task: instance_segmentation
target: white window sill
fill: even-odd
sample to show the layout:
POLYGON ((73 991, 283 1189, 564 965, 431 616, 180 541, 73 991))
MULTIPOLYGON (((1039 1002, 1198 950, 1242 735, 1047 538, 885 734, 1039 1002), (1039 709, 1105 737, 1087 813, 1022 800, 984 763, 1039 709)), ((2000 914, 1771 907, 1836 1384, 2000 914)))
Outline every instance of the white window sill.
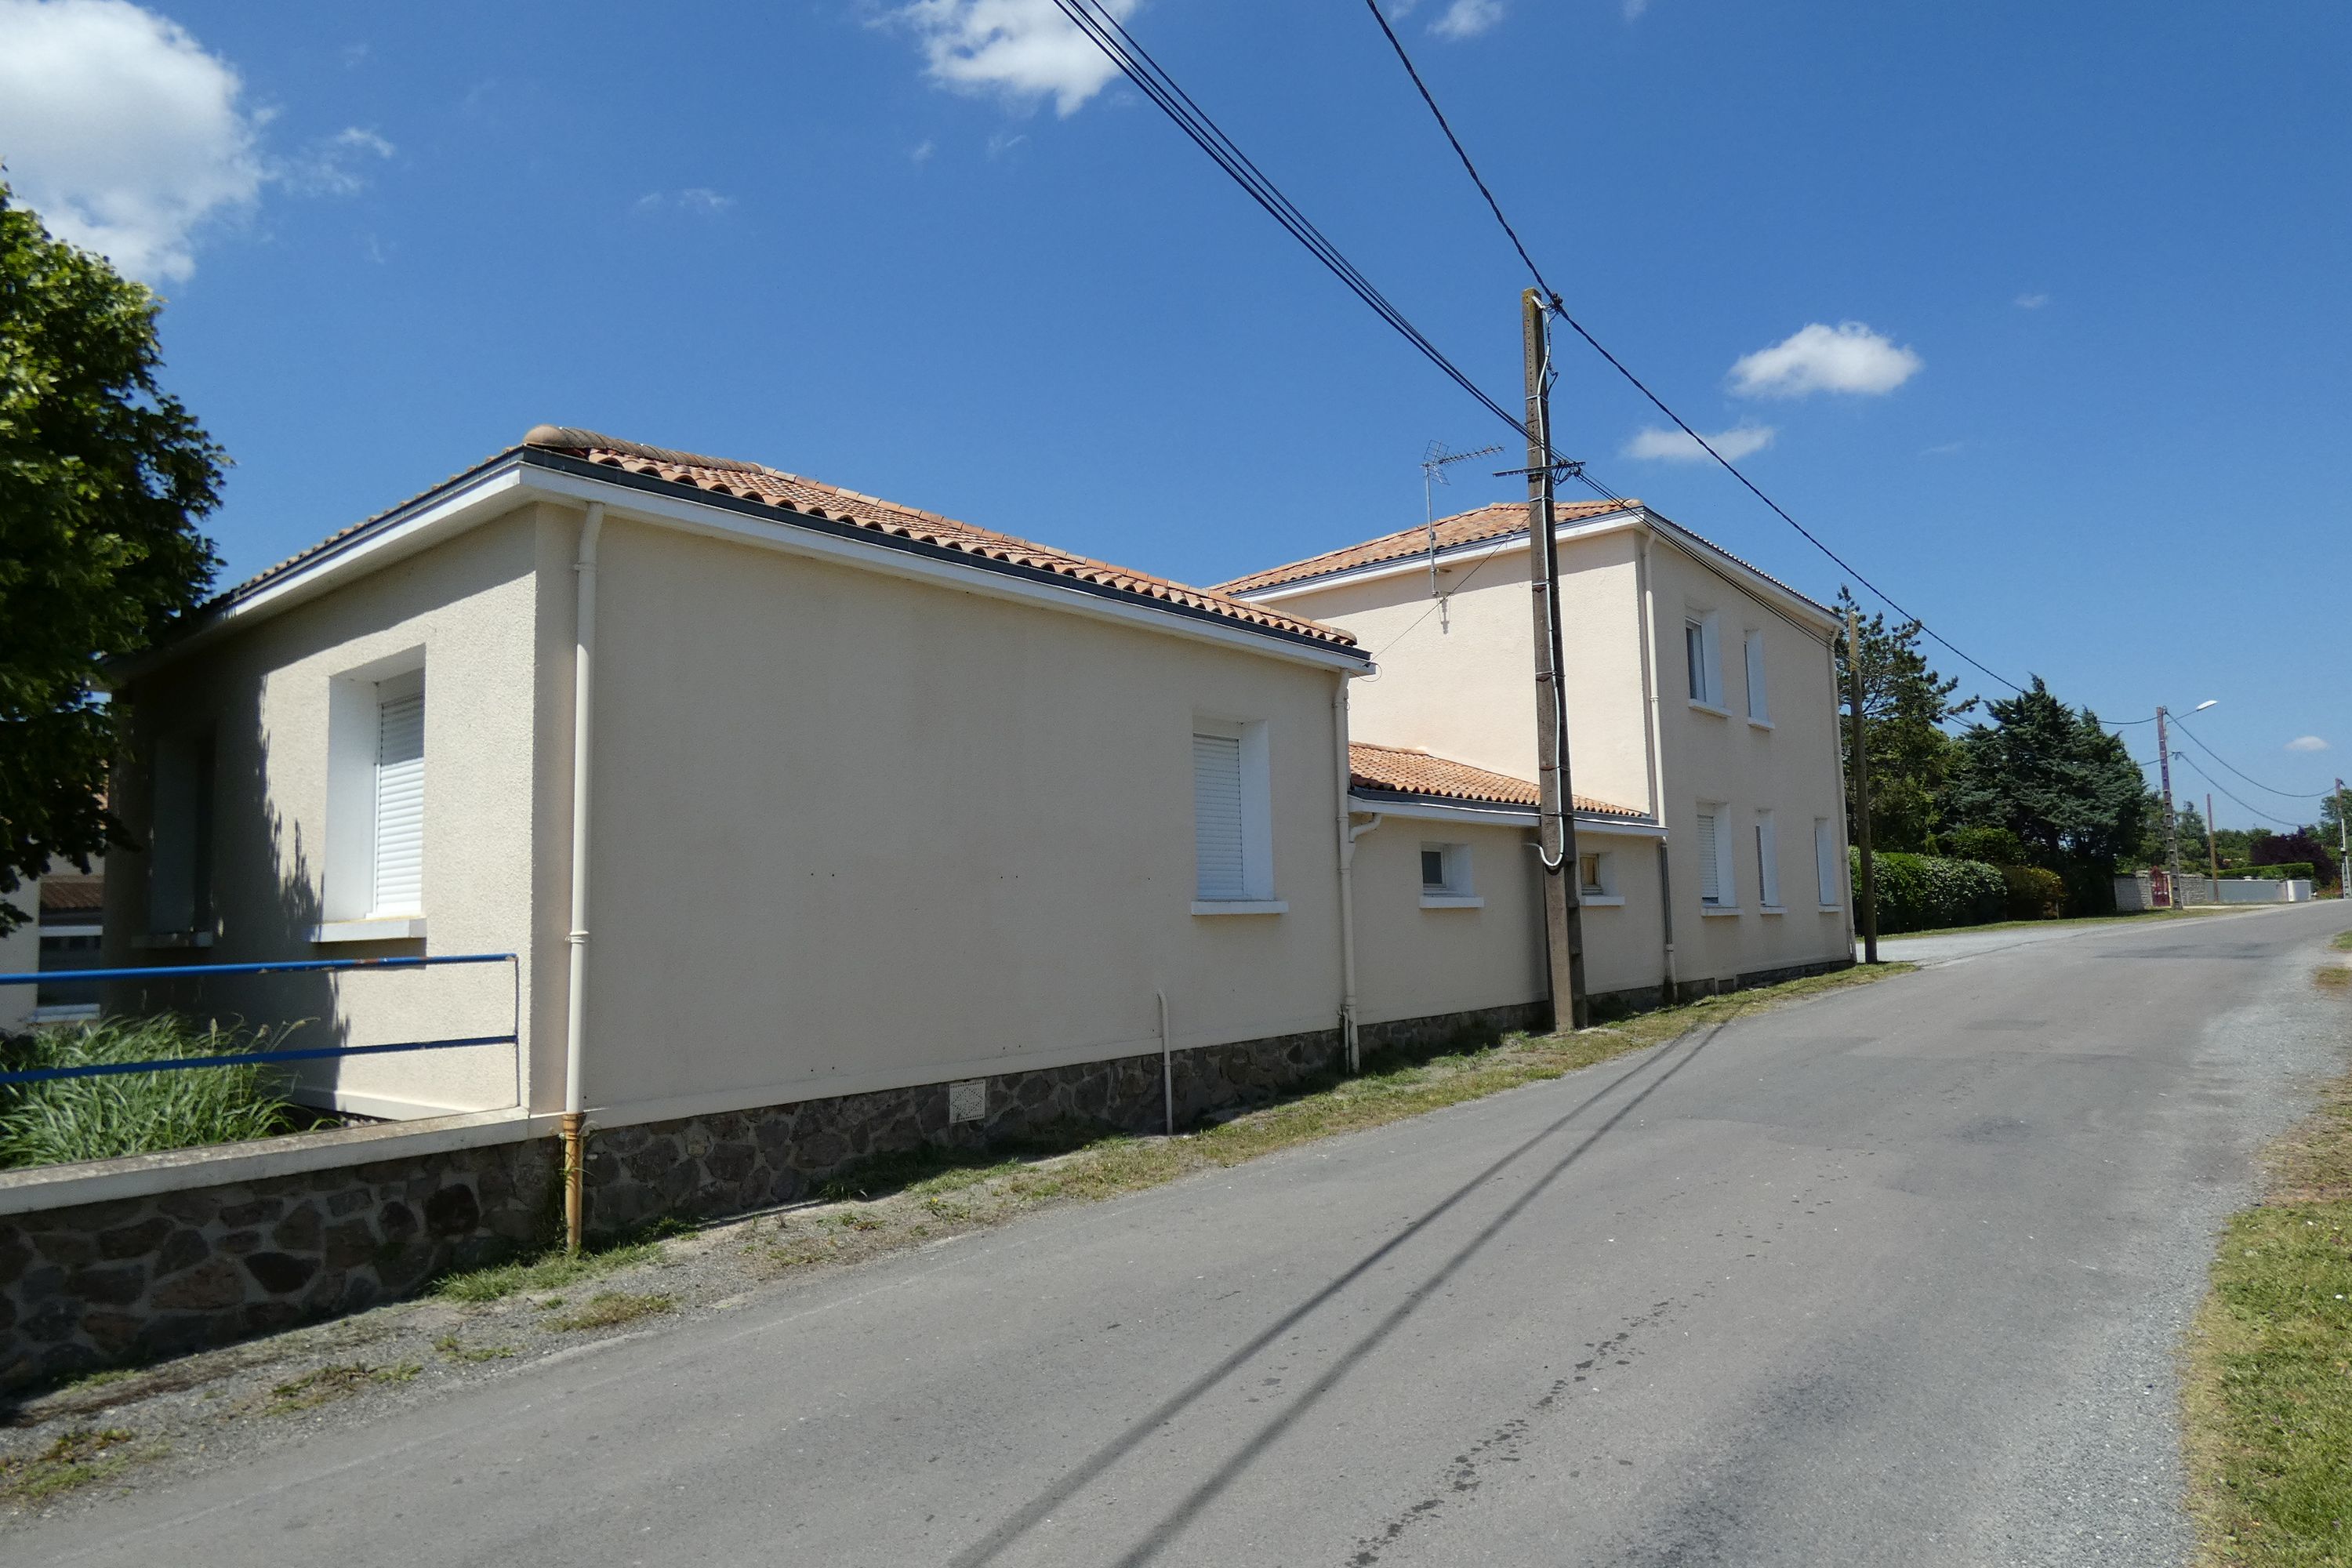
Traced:
POLYGON ((1280 915, 1287 912, 1288 905, 1285 900, 1196 900, 1191 904, 1191 912, 1195 915, 1280 915))
POLYGON ((1818 912, 1826 915, 1842 914, 1843 906, 1836 904, 1822 904, 1818 907, 1818 912))
POLYGON ((131 945, 136 950, 169 950, 212 947, 215 934, 208 931, 190 931, 150 932, 134 940, 131 945))
POLYGON ((1695 699, 1689 699, 1686 705, 1693 710, 1718 718, 1728 720, 1733 716, 1727 709, 1695 699))
POLYGON ((1769 915, 1781 915, 1788 912, 1785 906, 1765 904, 1759 906, 1759 913, 1769 915))
POLYGON ((1486 906, 1484 897, 1425 892, 1419 897, 1419 907, 1426 910, 1482 909, 1486 906))
POLYGON ((310 929, 309 939, 313 944, 418 940, 427 935, 427 921, 423 916, 412 917, 386 917, 329 922, 310 929))
POLYGON ((1775 728, 1774 722, 1766 718, 1759 718, 1750 716, 1746 720, 1749 726, 1760 730, 1769 731, 1775 728))
POLYGON ((1738 906, 1710 905, 1702 905, 1700 912, 1703 917, 1736 917, 1742 912, 1738 906))
POLYGON ((1583 893, 1580 892, 1580 904, 1584 907, 1622 907, 1625 900, 1622 895, 1612 895, 1601 893, 1583 893))

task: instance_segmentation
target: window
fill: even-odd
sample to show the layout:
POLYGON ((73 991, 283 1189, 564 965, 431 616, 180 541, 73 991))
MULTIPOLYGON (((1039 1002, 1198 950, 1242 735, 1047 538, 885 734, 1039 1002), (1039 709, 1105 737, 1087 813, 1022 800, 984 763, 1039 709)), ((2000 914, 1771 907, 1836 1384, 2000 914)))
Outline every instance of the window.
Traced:
POLYGON ((1685 649, 1688 670, 1688 695, 1693 703, 1720 709, 1723 705, 1723 685, 1720 667, 1717 615, 1710 611, 1691 610, 1685 613, 1685 649))
POLYGON ((1764 633, 1758 629, 1749 629, 1744 635, 1747 693, 1747 716, 1752 721, 1761 724, 1770 722, 1765 669, 1764 633))
POLYGON ((1195 913, 1275 913, 1271 848, 1270 774, 1265 723, 1195 719, 1192 739, 1195 819, 1195 913))
POLYGON ((1622 903, 1617 882, 1614 854, 1608 851, 1580 853, 1579 857, 1580 901, 1589 904, 1614 905, 1622 903))
POLYGON ((1843 858, 1839 851, 1838 837, 1832 818, 1815 818, 1814 825, 1819 904, 1823 910, 1842 907, 1842 890, 1848 879, 1843 873, 1843 858))
POLYGON ((321 927, 312 933, 314 942, 408 940, 424 935, 426 684, 419 648, 333 679, 330 684, 325 880, 321 927))
POLYGON ((1431 909, 1483 908, 1483 900, 1476 895, 1474 884, 1471 847, 1465 843, 1423 843, 1420 848, 1422 875, 1421 907, 1431 909))
POLYGON ((1780 908, 1776 831, 1773 814, 1768 810, 1759 812, 1753 828, 1759 901, 1760 906, 1767 909, 1780 908))
POLYGON ((1727 873, 1726 847, 1721 828, 1720 807, 1702 804, 1696 818, 1696 856, 1700 875, 1701 900, 1703 906, 1727 909, 1735 907, 1732 879, 1727 873))
POLYGON ((412 678, 379 683, 374 790, 372 915, 414 915, 421 912, 424 847, 424 731, 425 700, 422 672, 412 678))
POLYGON ((157 743, 153 766, 148 900, 148 931, 157 936, 208 937, 212 923, 214 748, 210 734, 168 737, 157 743))

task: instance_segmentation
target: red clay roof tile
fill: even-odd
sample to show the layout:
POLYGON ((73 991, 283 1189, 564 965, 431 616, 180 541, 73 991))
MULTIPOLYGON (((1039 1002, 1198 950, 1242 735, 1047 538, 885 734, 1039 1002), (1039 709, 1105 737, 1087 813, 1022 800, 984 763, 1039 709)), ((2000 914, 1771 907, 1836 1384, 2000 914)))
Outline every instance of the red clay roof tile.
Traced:
MULTIPOLYGON (((1351 742, 1349 749, 1352 786, 1474 803, 1534 807, 1539 804, 1538 786, 1534 783, 1438 756, 1423 750, 1351 742)), ((1645 812, 1577 794, 1572 802, 1578 814, 1646 820, 1645 812)))

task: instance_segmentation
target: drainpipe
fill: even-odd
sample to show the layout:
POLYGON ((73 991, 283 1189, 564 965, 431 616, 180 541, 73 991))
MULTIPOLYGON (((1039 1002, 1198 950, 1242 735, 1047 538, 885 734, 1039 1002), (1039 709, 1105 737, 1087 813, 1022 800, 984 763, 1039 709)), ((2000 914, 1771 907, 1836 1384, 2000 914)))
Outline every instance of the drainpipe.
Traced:
MULTIPOLYGON (((1650 563, 1653 535, 1645 516, 1638 556, 1643 679, 1648 695, 1644 717, 1652 818, 1664 833, 1666 828, 1663 798, 1663 723, 1658 673, 1655 664, 1655 626, 1654 584, 1650 563)), ((1676 963, 1673 915, 1673 894, 1667 838, 1660 837, 1657 852, 1661 900, 1664 1004, 1671 1006, 1676 999, 1676 963)))
POLYGON ((575 564, 576 584, 570 915, 564 1109, 562 1120, 567 1251, 575 1256, 582 1247, 584 1215, 583 1086, 584 1001, 587 971, 592 702, 597 552, 604 514, 604 502, 591 501, 580 533, 575 564))
POLYGON ((1379 813, 1360 827, 1351 825, 1350 781, 1352 773, 1349 752, 1348 682, 1354 673, 1342 671, 1337 679, 1332 700, 1337 774, 1337 805, 1339 892, 1342 967, 1341 1032, 1345 1063, 1350 1074, 1361 1070, 1358 1040, 1356 971, 1353 921, 1352 860, 1356 838, 1378 826, 1382 819, 1379 813))

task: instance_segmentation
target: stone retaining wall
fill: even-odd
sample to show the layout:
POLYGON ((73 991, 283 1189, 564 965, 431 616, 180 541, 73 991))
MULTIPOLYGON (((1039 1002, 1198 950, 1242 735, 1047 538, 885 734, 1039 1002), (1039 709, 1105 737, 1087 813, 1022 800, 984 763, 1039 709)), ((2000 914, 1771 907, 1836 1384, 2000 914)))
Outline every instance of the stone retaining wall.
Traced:
MULTIPOLYGON (((183 1189, 0 1217, 0 1390, 50 1384, 103 1365, 150 1361, 353 1311, 410 1293, 440 1273, 497 1261, 560 1235, 560 1144, 543 1136, 400 1158, 376 1142, 357 1163, 244 1182, 205 1184, 202 1163, 187 1164, 183 1189)), ((588 1227, 602 1238, 626 1233, 665 1215, 718 1216, 799 1200, 857 1161, 930 1144, 970 1150, 1074 1123, 1144 1133, 1164 1125, 1160 1057, 1153 1054, 978 1079, 959 1088, 973 1120, 951 1120, 951 1085, 939 1084, 603 1130, 591 1128, 587 1165, 588 1227)), ((1341 1046, 1336 1029, 1177 1052, 1172 1063, 1177 1125, 1185 1128, 1210 1112, 1268 1100, 1338 1070, 1341 1046)), ((1541 1026, 1549 1005, 1537 1004, 1361 1027, 1361 1048, 1425 1050, 1541 1026)), ((255 1143, 223 1152, 242 1156, 268 1147, 255 1143)))

